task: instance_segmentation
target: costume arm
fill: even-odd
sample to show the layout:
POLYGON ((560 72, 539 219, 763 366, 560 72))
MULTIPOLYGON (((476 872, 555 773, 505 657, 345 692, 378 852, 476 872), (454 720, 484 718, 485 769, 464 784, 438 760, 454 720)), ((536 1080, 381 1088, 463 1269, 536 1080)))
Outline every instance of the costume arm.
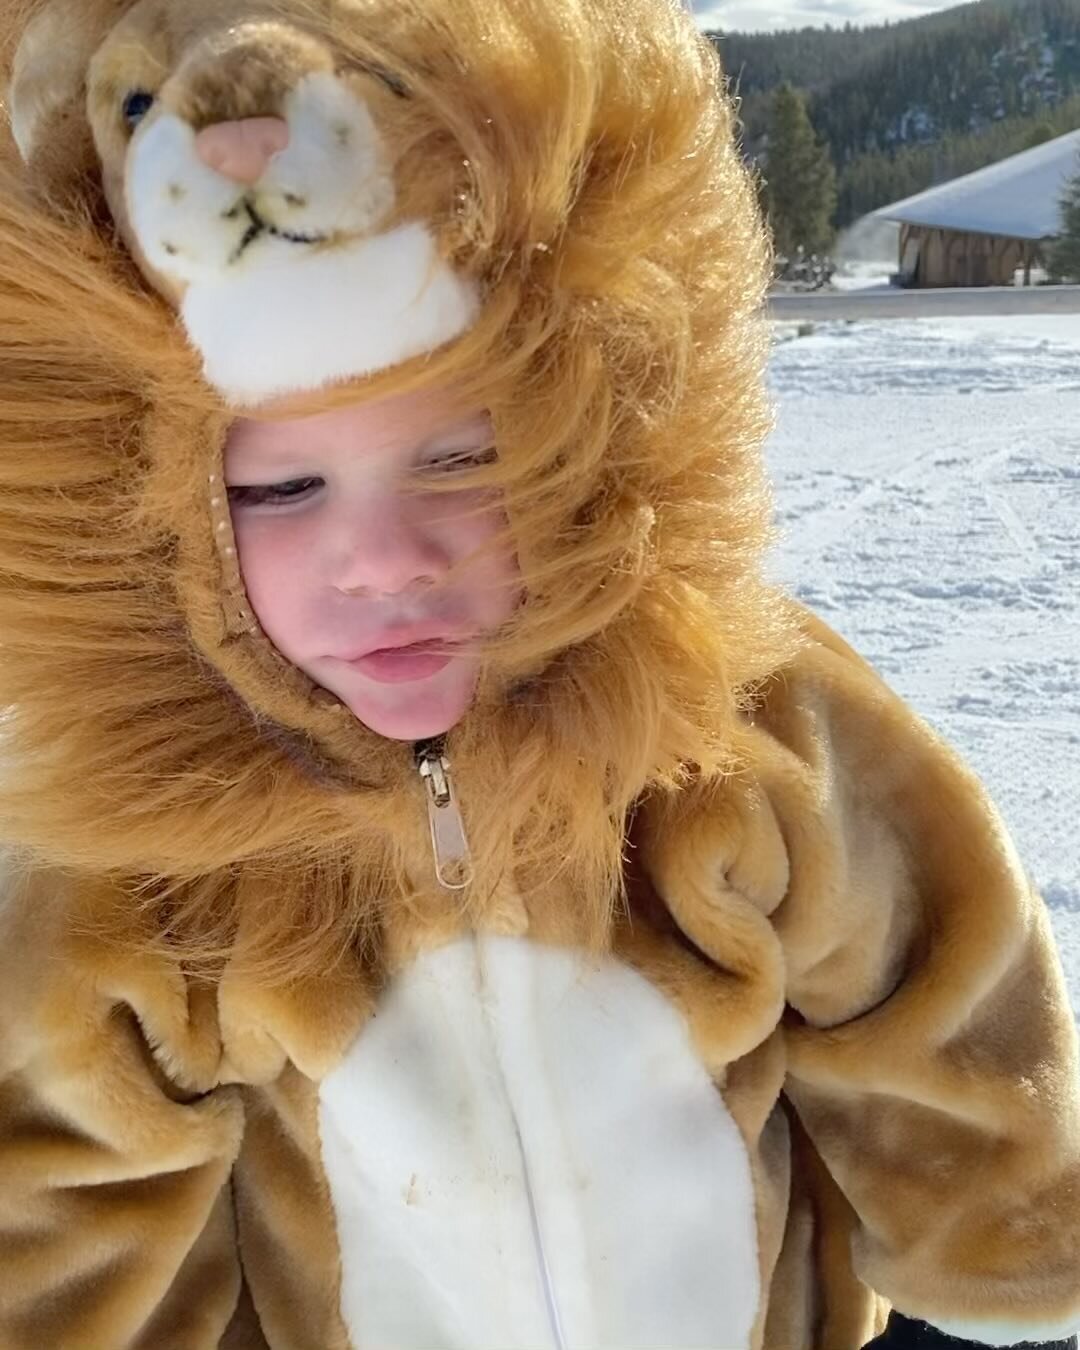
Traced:
POLYGON ((133 958, 71 930, 65 893, 72 885, 48 873, 7 879, 0 913, 0 1350, 207 1350, 218 1347, 236 1307, 240 1284, 228 1180, 242 1130, 241 1108, 233 1089, 209 1089, 219 1055, 211 1001, 193 992, 166 962, 133 958))
POLYGON ((787 1092, 815 1146, 854 1212, 853 1262, 857 1276, 891 1303, 896 1315, 883 1346, 914 1345, 899 1336, 924 1320, 941 1333, 988 1345, 1060 1341, 1080 1328, 1080 1085, 1076 1032, 1043 904, 1032 890, 999 817, 976 779, 842 641, 810 620, 812 641, 769 691, 745 736, 745 774, 701 792, 698 805, 677 808, 669 841, 659 851, 659 888, 684 931, 748 991, 760 969, 781 985, 776 1002, 786 1001, 787 1092), (731 916, 738 915, 740 939, 734 964, 723 932, 737 930, 731 916))

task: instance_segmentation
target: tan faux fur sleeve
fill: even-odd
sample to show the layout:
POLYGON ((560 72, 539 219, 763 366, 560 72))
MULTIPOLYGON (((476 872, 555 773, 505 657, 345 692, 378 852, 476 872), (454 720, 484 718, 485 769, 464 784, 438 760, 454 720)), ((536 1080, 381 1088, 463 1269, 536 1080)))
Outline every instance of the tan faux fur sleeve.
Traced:
POLYGON ((240 1104, 231 1088, 210 1089, 219 1055, 212 1000, 190 989, 176 971, 143 958, 134 960, 71 930, 64 879, 48 873, 6 878, 0 917, 0 1348, 13 1350, 161 1350, 167 1339, 170 1350, 207 1350, 218 1346, 236 1306, 240 1283, 227 1181, 243 1128, 240 1104))
POLYGON ((734 972, 744 993, 731 1004, 753 1012, 754 970, 784 968, 789 1096, 820 1155, 855 1212, 853 1259, 858 1276, 901 1311, 964 1338, 996 1345, 1055 1339, 1080 1325, 1080 1088, 1076 1032, 1043 904, 1033 891, 1000 819, 978 781, 857 655, 809 617, 810 643, 782 678, 774 682, 746 734, 744 774, 662 809, 652 823, 657 885, 684 930, 700 942, 704 896, 712 909, 710 955, 726 972, 723 932, 738 905, 770 919, 771 934, 743 943, 734 972))

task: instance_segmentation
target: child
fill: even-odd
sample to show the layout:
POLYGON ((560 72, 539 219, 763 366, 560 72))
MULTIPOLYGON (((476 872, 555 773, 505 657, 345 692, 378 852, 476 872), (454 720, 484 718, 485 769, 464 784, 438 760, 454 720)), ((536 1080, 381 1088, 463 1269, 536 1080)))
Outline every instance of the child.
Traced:
POLYGON ((848 647, 763 580, 769 503, 761 481, 764 242, 711 48, 669 0, 284 0, 40 0, 10 19, 12 134, 1 193, 0 699, 7 710, 0 829, 8 842, 0 941, 0 1338, 2 1350, 380 1350, 553 1346, 786 1350, 1065 1344, 1080 1322, 1080 1089, 1075 1031, 1044 914, 980 785, 848 647))

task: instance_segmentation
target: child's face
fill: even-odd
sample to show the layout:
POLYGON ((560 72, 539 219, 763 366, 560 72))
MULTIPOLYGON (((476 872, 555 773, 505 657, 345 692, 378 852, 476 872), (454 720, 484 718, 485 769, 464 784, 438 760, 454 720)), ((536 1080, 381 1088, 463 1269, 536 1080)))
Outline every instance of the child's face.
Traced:
POLYGON ((464 411, 447 394, 424 391, 293 420, 235 422, 226 444, 225 471, 241 569, 248 597, 263 629, 278 650, 317 683, 336 694, 364 724, 386 737, 408 740, 439 735, 460 719, 473 698, 479 662, 470 640, 497 627, 514 610, 519 596, 516 560, 508 547, 488 550, 443 586, 448 569, 470 556, 506 523, 495 496, 476 487, 452 494, 405 490, 408 477, 419 469, 446 475, 494 454, 491 421, 482 411, 464 411))

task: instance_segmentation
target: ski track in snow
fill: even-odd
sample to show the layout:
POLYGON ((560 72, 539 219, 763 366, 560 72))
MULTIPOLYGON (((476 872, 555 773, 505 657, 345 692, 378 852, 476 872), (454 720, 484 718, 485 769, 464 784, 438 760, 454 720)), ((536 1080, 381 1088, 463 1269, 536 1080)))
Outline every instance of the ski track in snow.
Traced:
POLYGON ((992 793, 1051 912, 1075 1011, 1080 1012, 1080 463, 1080 316, 821 323, 810 336, 795 337, 796 325, 776 325, 770 375, 779 419, 768 448, 782 538, 773 561, 773 572, 860 650, 906 700, 961 752, 992 793))

